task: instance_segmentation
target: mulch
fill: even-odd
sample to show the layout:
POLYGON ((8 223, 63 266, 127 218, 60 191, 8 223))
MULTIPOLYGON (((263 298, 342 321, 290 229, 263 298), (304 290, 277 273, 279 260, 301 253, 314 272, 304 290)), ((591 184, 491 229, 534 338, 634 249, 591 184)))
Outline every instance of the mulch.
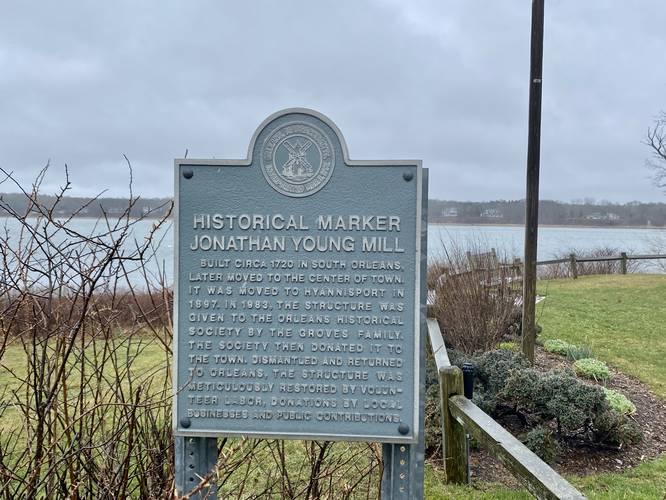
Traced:
MULTIPOLYGON (((628 417, 633 419, 643 432, 645 439, 639 444, 622 448, 583 446, 573 444, 563 444, 559 457, 553 468, 561 474, 585 475, 606 472, 618 473, 632 468, 644 461, 652 459, 666 453, 666 402, 660 399, 643 383, 636 379, 611 368, 614 377, 607 387, 621 392, 633 402, 637 411, 628 417)), ((501 483, 510 487, 518 487, 518 482, 502 464, 483 450, 473 451, 470 455, 470 466, 473 481, 501 483)), ((549 353, 537 347, 535 367, 542 371, 571 366, 572 362, 563 357, 549 353)))

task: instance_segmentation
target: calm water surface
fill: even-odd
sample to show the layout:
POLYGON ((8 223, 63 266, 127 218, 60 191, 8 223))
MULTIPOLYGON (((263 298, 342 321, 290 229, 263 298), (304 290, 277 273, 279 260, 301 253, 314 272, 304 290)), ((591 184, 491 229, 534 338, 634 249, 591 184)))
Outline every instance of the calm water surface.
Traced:
MULTIPOLYGON (((660 241, 666 246, 666 229, 624 228, 544 227, 539 227, 538 258, 544 260, 559 256, 572 250, 584 254, 596 248, 607 247, 636 254, 645 254, 656 253, 656 247, 660 241)), ((524 229, 518 226, 481 226, 428 224, 429 261, 441 254, 444 245, 453 242, 464 247, 470 241, 477 247, 496 248, 501 255, 522 257, 524 229)), ((173 280, 173 227, 170 222, 156 234, 158 244, 150 264, 152 270, 163 269, 170 284, 173 280)), ((75 219, 75 229, 83 234, 94 232, 97 222, 92 219, 75 219)), ((153 221, 147 220, 135 223, 134 235, 138 239, 143 239, 153 225, 153 221)), ((3 219, 4 224, 15 236, 18 227, 13 219, 3 219)))
MULTIPOLYGON (((659 241, 666 242, 666 229, 626 228, 595 228, 571 227, 540 227, 538 234, 538 260, 547 260, 572 251, 583 254, 602 247, 608 247, 634 254, 645 254, 656 253, 654 247, 659 241)), ((435 257, 445 244, 452 241, 458 243, 468 241, 478 241, 484 246, 493 247, 509 256, 523 256, 524 228, 517 226, 495 226, 440 225, 430 224, 428 228, 429 257, 435 257)))

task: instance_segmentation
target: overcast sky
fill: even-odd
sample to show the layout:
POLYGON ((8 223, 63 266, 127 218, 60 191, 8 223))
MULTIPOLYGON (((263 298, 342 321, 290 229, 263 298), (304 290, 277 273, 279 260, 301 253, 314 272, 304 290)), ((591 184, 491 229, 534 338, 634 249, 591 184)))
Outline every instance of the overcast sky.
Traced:
MULTIPOLYGON (((418 158, 431 172, 430 198, 465 200, 524 198, 529 70, 530 0, 208 1, 19 2, 0 0, 0 165, 26 181, 50 158, 52 169, 45 190, 52 191, 61 183, 64 163, 69 164, 74 195, 91 195, 105 189, 112 195, 125 196, 128 177, 123 153, 134 165, 135 191, 145 196, 172 196, 172 164, 188 148, 190 158, 245 158, 249 139, 261 121, 276 110, 296 106, 314 108, 331 118, 343 131, 352 159, 418 158)), ((541 198, 567 201, 585 197, 618 201, 666 201, 666 196, 651 185, 645 162, 650 153, 641 141, 659 110, 666 109, 666 8, 665 0, 546 0, 541 183, 541 198)))

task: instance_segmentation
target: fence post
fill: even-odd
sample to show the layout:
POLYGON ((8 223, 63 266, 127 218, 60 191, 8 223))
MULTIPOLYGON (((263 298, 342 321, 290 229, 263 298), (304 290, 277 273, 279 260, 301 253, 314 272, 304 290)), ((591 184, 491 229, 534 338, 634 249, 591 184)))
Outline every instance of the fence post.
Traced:
POLYGON ((464 428, 452 415, 449 408, 449 397, 463 394, 463 373, 457 366, 449 366, 439 369, 442 437, 442 452, 447 483, 467 484, 469 480, 468 469, 468 451, 466 435, 464 428))
POLYGON ((578 275, 576 257, 574 253, 571 253, 569 257, 570 257, 570 269, 571 275, 573 279, 577 279, 578 275))
POLYGON ((627 274, 627 262, 628 258, 626 252, 621 252, 620 270, 621 274, 627 274))

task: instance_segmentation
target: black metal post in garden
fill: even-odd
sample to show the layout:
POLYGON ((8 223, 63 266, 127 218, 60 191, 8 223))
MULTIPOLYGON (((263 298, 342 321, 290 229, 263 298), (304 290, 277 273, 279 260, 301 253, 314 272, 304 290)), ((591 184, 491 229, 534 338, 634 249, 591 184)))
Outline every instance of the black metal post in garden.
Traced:
POLYGON ((525 233, 523 287, 522 352, 533 364, 536 335, 535 308, 536 304, 536 276, 538 221, 541 116, 544 13, 544 0, 532 0, 531 52, 529 103, 528 146, 527 163, 525 233))
POLYGON ((462 368, 463 378, 464 394, 466 398, 471 400, 473 397, 473 388, 475 373, 475 368, 473 364, 469 363, 464 363, 462 368))

